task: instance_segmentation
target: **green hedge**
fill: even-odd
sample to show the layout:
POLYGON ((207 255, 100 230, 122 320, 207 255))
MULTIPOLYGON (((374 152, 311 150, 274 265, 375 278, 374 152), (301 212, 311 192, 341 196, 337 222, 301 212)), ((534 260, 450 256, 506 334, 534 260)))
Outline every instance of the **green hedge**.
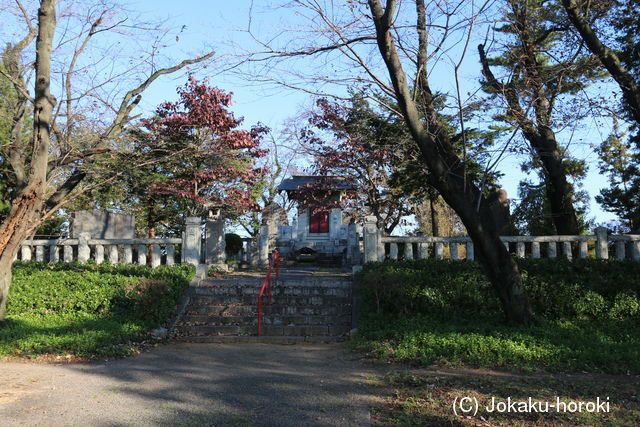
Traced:
MULTIPOLYGON (((525 259, 519 261, 523 282, 527 290, 534 313, 549 319, 571 319, 579 317, 603 319, 640 319, 640 263, 630 261, 594 260, 590 259, 571 261, 563 259, 525 259)), ((496 295, 478 263, 429 259, 427 260, 378 263, 367 264, 362 273, 365 298, 378 312, 401 316, 412 313, 443 313, 447 315, 501 314, 501 307, 496 295)))
POLYGON ((13 267, 13 277, 7 309, 8 322, 0 330, 0 355, 70 354, 82 357, 101 355, 122 355, 131 351, 130 342, 139 338, 147 331, 161 325, 173 311, 195 272, 193 267, 184 265, 159 267, 154 269, 144 266, 100 264, 49 264, 38 262, 16 262, 13 267))
POLYGON ((363 305, 356 346, 376 357, 415 362, 422 364, 468 365, 476 367, 505 367, 530 370, 576 370, 640 373, 640 263, 597 260, 527 260, 518 261, 534 312, 540 317, 536 325, 524 326, 506 324, 498 298, 477 263, 431 260, 373 263, 366 265, 361 274, 363 305))

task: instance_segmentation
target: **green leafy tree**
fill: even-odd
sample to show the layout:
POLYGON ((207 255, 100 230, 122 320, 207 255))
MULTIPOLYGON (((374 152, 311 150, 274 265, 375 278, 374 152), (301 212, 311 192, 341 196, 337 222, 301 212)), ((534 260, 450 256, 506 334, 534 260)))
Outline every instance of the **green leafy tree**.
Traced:
POLYGON ((224 213, 225 217, 232 217, 257 208, 253 183, 262 177, 264 170, 254 167, 255 160, 266 154, 259 146, 266 128, 256 125, 250 130, 238 129, 243 120, 235 119, 229 107, 232 96, 191 77, 184 87, 178 89, 180 100, 175 103, 164 103, 159 106, 154 117, 142 121, 142 127, 129 132, 127 148, 102 161, 101 173, 96 174, 93 181, 103 182, 106 175, 119 167, 122 171, 111 187, 101 186, 83 197, 84 205, 134 213, 138 229, 151 238, 161 235, 179 235, 185 215, 203 215, 211 211, 224 213))
MULTIPOLYGON (((350 217, 359 218, 365 215, 375 215, 378 227, 389 235, 400 223, 403 217, 412 213, 415 202, 415 193, 403 191, 397 180, 393 181, 393 176, 409 157, 407 150, 413 149, 405 123, 393 114, 374 110, 363 96, 355 95, 349 101, 341 103, 331 102, 323 98, 317 101, 317 110, 313 111, 309 120, 310 125, 302 130, 301 135, 302 146, 314 157, 313 174, 325 176, 338 176, 347 180, 355 188, 346 192, 342 200, 337 201, 350 217)), ((317 192, 315 188, 309 188, 305 203, 313 206, 313 197, 327 192, 317 192)), ((319 204, 326 207, 328 202, 322 199, 319 204)))
POLYGON ((563 7, 569 19, 579 36, 610 74, 611 78, 618 84, 623 96, 623 101, 620 106, 623 115, 630 124, 630 131, 626 137, 620 130, 617 118, 614 115, 614 133, 600 145, 598 152, 600 159, 600 171, 609 177, 609 188, 602 189, 596 200, 607 210, 616 214, 621 220, 625 229, 636 231, 640 229, 640 63, 640 34, 638 30, 640 23, 640 0, 610 0, 604 1, 562 0, 563 7))
POLYGON ((575 43, 563 20, 559 1, 537 0, 504 0, 503 25, 497 29, 501 36, 501 47, 496 50, 497 56, 489 59, 482 44, 479 49, 484 78, 484 89, 494 97, 502 100, 503 110, 496 118, 520 129, 531 154, 529 165, 539 172, 544 184, 552 221, 558 234, 575 235, 582 231, 575 205, 576 199, 573 181, 584 174, 584 165, 570 156, 567 145, 560 142, 557 132, 560 126, 581 119, 574 112, 578 94, 594 81, 603 75, 598 62, 580 43, 575 43), (500 69, 505 76, 501 79, 495 76, 493 69, 500 69))
MULTIPOLYGON (((518 196, 519 202, 514 206, 512 214, 513 230, 513 234, 519 234, 536 236, 553 235, 559 234, 556 229, 548 198, 546 196, 546 189, 544 184, 536 184, 529 180, 524 180, 519 183, 518 190, 518 196)), ((576 194, 576 210, 578 217, 578 221, 582 230, 586 230, 593 225, 593 221, 587 218, 589 197, 587 192, 579 190, 576 194)))
POLYGON ((636 231, 640 229, 640 155, 638 150, 634 148, 632 141, 626 134, 621 133, 616 124, 613 134, 599 146, 598 154, 600 159, 599 166, 601 173, 608 176, 610 187, 602 189, 596 199, 606 210, 614 213, 619 217, 622 223, 623 229, 636 231))

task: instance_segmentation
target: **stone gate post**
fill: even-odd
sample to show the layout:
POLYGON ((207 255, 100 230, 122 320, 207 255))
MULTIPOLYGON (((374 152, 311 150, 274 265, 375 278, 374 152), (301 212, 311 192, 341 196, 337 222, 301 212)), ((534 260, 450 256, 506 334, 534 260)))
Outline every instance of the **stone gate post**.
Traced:
POLYGON ((268 224, 265 224, 260 227, 260 232, 258 238, 258 265, 263 267, 268 266, 269 262, 269 236, 270 232, 268 224))
POLYGON ((200 265, 201 241, 201 228, 200 230, 201 221, 201 217, 186 217, 186 224, 182 239, 182 262, 192 264, 196 266, 200 265))
POLYGON ((384 257, 384 246, 381 247, 381 232, 378 230, 375 216, 365 216, 364 235, 364 262, 371 262, 382 261, 384 257))
POLYGON ((608 230, 604 227, 598 227, 594 230, 595 232, 597 241, 596 242, 596 258, 603 259, 609 259, 608 248, 608 238, 607 234, 608 230))
POLYGON ((349 265, 358 264, 360 263, 359 256, 359 245, 356 224, 354 219, 352 218, 348 224, 347 233, 347 262, 349 265))
POLYGON ((207 264, 221 265, 225 264, 226 258, 226 251, 225 253, 226 246, 224 224, 224 219, 221 214, 214 218, 207 219, 205 227, 206 243, 206 254, 205 259, 207 264))
POLYGON ((86 232, 80 232, 78 238, 78 262, 84 263, 88 261, 90 257, 90 247, 88 243, 90 237, 90 233, 86 232))

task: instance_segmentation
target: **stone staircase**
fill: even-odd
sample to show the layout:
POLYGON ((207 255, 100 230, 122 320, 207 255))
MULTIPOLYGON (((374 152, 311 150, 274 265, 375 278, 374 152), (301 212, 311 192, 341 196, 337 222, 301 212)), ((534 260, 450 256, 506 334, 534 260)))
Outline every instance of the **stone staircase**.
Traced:
POLYGON ((272 282, 271 306, 267 304, 266 291, 263 301, 262 334, 257 337, 257 301, 264 277, 254 276, 233 275, 217 279, 206 279, 189 289, 185 309, 171 333, 177 339, 192 342, 260 342, 288 343, 305 342, 329 342, 345 339, 352 328, 352 282, 349 276, 341 275, 315 277, 311 276, 287 276, 285 271, 280 280, 272 282))

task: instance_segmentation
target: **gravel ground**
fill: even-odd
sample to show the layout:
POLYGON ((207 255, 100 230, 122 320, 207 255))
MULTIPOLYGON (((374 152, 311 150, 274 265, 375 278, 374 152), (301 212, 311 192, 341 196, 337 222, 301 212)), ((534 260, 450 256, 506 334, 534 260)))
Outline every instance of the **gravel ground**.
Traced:
POLYGON ((376 401, 367 379, 373 374, 370 367, 357 361, 358 356, 347 351, 345 344, 317 345, 223 344, 202 344, 170 343, 132 358, 86 364, 0 363, 0 426, 29 425, 80 425, 103 426, 150 425, 196 425, 237 426, 370 425, 369 407, 376 401))

